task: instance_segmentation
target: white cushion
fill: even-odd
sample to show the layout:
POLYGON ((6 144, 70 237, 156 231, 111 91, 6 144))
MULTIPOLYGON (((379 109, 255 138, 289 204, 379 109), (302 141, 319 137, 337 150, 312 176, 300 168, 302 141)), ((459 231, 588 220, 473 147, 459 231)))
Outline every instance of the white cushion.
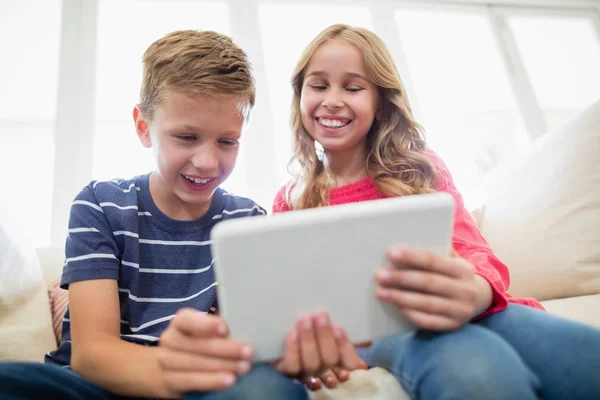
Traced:
POLYGON ((522 297, 534 297, 540 300, 596 294, 600 292, 600 100, 584 111, 570 123, 557 131, 547 134, 535 143, 525 157, 507 164, 491 175, 486 184, 485 214, 482 223, 482 232, 500 259, 508 265, 511 273, 511 284, 509 291, 512 295, 522 297))

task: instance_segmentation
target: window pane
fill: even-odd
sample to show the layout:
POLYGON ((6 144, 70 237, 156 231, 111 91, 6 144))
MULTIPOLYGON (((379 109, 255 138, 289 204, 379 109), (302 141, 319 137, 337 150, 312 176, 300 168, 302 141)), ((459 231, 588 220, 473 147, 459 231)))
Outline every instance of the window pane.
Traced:
POLYGON ((501 161, 513 155, 519 148, 519 140, 523 137, 524 129, 517 112, 517 108, 510 91, 510 84, 487 18, 483 15, 419 10, 397 10, 396 18, 421 114, 419 123, 425 128, 429 145, 444 159, 453 175, 456 185, 463 195, 467 209, 473 209, 481 205, 481 185, 487 173, 501 161))
MULTIPOLYGON (((4 206, 13 214, 20 227, 30 238, 34 246, 39 247, 49 246, 50 240, 50 224, 51 220, 54 154, 54 143, 50 141, 41 142, 36 139, 31 141, 0 142, 0 177, 3 187, 2 195, 0 199, 0 206, 4 206)), ((52 136, 53 128, 36 132, 40 135, 52 136)))
POLYGON ((56 88, 58 76, 58 66, 61 12, 61 0, 3 0, 0 9, 0 47, 2 51, 2 60, 0 67, 0 120, 54 120, 56 105, 56 88))
POLYGON ((0 178, 4 188, 0 199, 1 205, 18 217, 17 221, 24 232, 30 236, 34 245, 39 247, 49 245, 54 161, 54 125, 56 106, 60 37, 61 0, 3 0, 0 9, 0 47, 2 51, 2 61, 0 65, 0 178))
POLYGON ((549 129, 554 129, 565 123, 579 111, 600 97, 600 47, 594 25, 589 18, 579 17, 509 16, 508 23, 514 34, 520 54, 523 60, 536 95, 545 115, 549 129))
POLYGON ((160 1, 155 0, 137 1, 125 1, 105 0, 99 2, 98 31, 96 120, 94 146, 94 179, 126 178, 151 171, 154 166, 152 151, 142 147, 137 138, 132 118, 132 108, 139 100, 139 92, 141 81, 141 59, 144 51, 151 43, 168 33, 176 30, 191 29, 213 30, 227 34, 230 30, 230 21, 227 3, 222 1, 160 1))
POLYGON ((341 23, 373 29, 370 13, 367 6, 333 6, 314 4, 270 4, 259 4, 258 13, 263 45, 267 76, 267 81, 274 123, 277 169, 281 185, 288 181, 287 164, 291 155, 290 112, 292 93, 290 82, 292 71, 303 50, 318 33, 332 24, 341 23), (286 36, 282 41, 282 32, 294 32, 286 36))

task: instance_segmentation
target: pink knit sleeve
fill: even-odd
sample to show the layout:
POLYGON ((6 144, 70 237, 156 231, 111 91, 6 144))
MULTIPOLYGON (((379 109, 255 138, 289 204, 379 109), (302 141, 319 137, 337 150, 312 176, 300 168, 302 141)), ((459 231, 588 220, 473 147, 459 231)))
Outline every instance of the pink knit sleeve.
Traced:
POLYGON ((462 197, 455 185, 448 169, 444 162, 432 151, 427 148, 426 153, 430 161, 434 165, 437 175, 437 191, 450 193, 455 201, 455 216, 453 235, 453 246, 455 251, 464 259, 468 260, 475 268, 476 273, 488 281, 492 289, 493 299, 490 307, 477 318, 481 318, 506 308, 508 303, 506 292, 510 282, 509 269, 494 254, 490 246, 481 234, 477 226, 467 210, 465 209, 462 197))
POLYGON ((291 211, 291 207, 288 204, 286 200, 286 191, 288 187, 286 186, 282 187, 277 193, 273 202, 272 209, 272 213, 277 213, 291 211))

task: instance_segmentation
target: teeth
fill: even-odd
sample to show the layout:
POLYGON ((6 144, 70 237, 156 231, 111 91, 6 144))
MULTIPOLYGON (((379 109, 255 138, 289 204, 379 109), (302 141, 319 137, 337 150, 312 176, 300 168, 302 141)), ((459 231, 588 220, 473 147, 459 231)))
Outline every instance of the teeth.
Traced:
POLYGON ((319 118, 319 123, 323 125, 323 126, 337 128, 342 127, 347 125, 347 123, 344 123, 339 120, 334 120, 322 118, 319 118))
POLYGON ((189 177, 191 176, 184 175, 184 177, 190 181, 195 183, 198 184, 205 184, 212 180, 212 178, 203 179, 199 178, 189 177))

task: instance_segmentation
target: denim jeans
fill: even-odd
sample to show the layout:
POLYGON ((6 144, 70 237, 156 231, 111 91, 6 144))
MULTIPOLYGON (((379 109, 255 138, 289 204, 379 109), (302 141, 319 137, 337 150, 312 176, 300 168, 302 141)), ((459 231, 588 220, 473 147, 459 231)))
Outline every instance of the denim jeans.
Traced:
POLYGON ((393 374, 413 400, 428 399, 571 399, 600 399, 600 330, 555 316, 537 309, 511 303, 507 309, 467 325, 456 331, 441 333, 424 331, 387 338, 374 342, 371 347, 358 350, 369 366, 383 367, 393 374))
MULTIPOLYGON (((99 386, 91 383, 69 369, 48 364, 32 363, 0 363, 0 399, 5 400, 117 400, 133 399, 112 394, 99 386)), ((236 385, 223 391, 208 393, 195 393, 186 395, 184 400, 229 400, 233 399, 250 400, 278 399, 303 400, 309 398, 303 385, 295 382, 278 373, 276 370, 265 364, 254 365, 251 372, 247 375, 239 377, 236 385)))

